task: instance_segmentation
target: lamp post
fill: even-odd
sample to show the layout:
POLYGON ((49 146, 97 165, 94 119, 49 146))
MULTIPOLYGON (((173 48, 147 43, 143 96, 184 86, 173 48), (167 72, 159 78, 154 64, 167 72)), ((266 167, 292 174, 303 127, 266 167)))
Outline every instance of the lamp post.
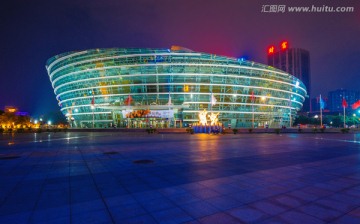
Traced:
POLYGON ((346 118, 345 115, 346 117, 345 112, 345 106, 343 106, 343 125, 345 129, 346 127, 346 118))
POLYGON ((289 116, 290 120, 290 124, 289 126, 291 129, 292 125, 292 113, 291 115, 292 112, 290 107, 290 112, 289 116))
POLYGON ((92 112, 93 122, 91 123, 93 123, 92 127, 94 128, 94 114, 95 106, 93 105, 91 105, 92 112))
POLYGON ((254 104, 255 100, 254 91, 252 91, 251 94, 251 98, 252 112, 252 128, 254 128, 254 104))
POLYGON ((254 102, 252 102, 252 128, 254 128, 254 102))
MULTIPOLYGON (((260 98, 262 103, 266 103, 265 102, 267 98, 266 96, 263 96, 260 98)), ((267 118, 266 114, 267 110, 265 110, 265 117, 264 115, 265 119, 267 118)), ((260 121, 260 119, 258 119, 258 124, 260 121)))
MULTIPOLYGON (((292 95, 290 95, 289 100, 289 106, 288 104, 289 108, 289 112, 290 110, 289 115, 289 119, 290 123, 289 124, 289 128, 293 127, 292 126, 292 107, 291 109, 292 103, 292 95)), ((294 100, 295 102, 295 97, 294 100)))

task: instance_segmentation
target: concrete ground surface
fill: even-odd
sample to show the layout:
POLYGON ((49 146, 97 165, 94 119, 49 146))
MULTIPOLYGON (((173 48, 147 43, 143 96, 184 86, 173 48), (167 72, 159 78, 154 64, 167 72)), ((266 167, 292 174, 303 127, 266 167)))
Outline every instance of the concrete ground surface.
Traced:
POLYGON ((195 223, 299 223, 303 224, 320 223, 360 223, 360 134, 246 134, 236 135, 115 133, 75 133, 0 134, 0 223, 195 223))

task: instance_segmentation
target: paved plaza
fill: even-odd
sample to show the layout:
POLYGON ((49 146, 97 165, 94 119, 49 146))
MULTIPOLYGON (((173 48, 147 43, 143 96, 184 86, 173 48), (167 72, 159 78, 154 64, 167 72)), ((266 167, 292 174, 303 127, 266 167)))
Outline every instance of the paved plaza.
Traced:
POLYGON ((219 135, 197 134, 97 133, 40 133, 34 134, 0 135, 0 223, 195 223, 299 223, 303 224, 320 223, 360 223, 360 134, 257 134, 219 135))

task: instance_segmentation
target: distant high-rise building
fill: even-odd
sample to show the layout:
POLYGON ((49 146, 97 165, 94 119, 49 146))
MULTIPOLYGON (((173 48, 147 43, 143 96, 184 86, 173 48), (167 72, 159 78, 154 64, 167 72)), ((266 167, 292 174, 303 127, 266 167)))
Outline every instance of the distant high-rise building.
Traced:
POLYGON ((352 105, 360 99, 360 92, 358 91, 349 90, 343 89, 337 89, 339 90, 330 91, 328 94, 328 107, 331 112, 342 112, 343 110, 342 103, 343 97, 346 100, 349 106, 348 109, 351 109, 351 105, 352 105))
POLYGON ((271 66, 282 70, 293 75, 301 80, 305 85, 307 89, 307 93, 309 97, 305 100, 302 111, 310 111, 311 82, 310 63, 310 56, 309 51, 303 49, 297 48, 289 48, 288 41, 283 41, 280 46, 280 50, 276 50, 275 46, 270 46, 268 49, 267 63, 271 66))

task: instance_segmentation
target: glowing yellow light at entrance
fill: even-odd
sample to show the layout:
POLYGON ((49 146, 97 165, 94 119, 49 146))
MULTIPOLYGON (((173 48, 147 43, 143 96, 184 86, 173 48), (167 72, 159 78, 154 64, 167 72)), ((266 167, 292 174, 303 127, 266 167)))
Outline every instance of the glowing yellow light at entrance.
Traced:
POLYGON ((208 125, 207 118, 208 116, 210 120, 210 124, 211 126, 214 125, 218 125, 218 118, 219 112, 217 113, 212 113, 212 111, 210 115, 206 114, 208 113, 205 108, 202 112, 199 112, 199 124, 202 125, 208 125))
POLYGON ((209 125, 217 125, 218 121, 218 119, 219 111, 218 113, 214 114, 216 113, 211 113, 211 115, 209 115, 210 120, 211 124, 209 125))
POLYGON ((207 123, 207 112, 204 108, 204 111, 200 112, 199 113, 199 121, 200 125, 206 125, 207 123))

